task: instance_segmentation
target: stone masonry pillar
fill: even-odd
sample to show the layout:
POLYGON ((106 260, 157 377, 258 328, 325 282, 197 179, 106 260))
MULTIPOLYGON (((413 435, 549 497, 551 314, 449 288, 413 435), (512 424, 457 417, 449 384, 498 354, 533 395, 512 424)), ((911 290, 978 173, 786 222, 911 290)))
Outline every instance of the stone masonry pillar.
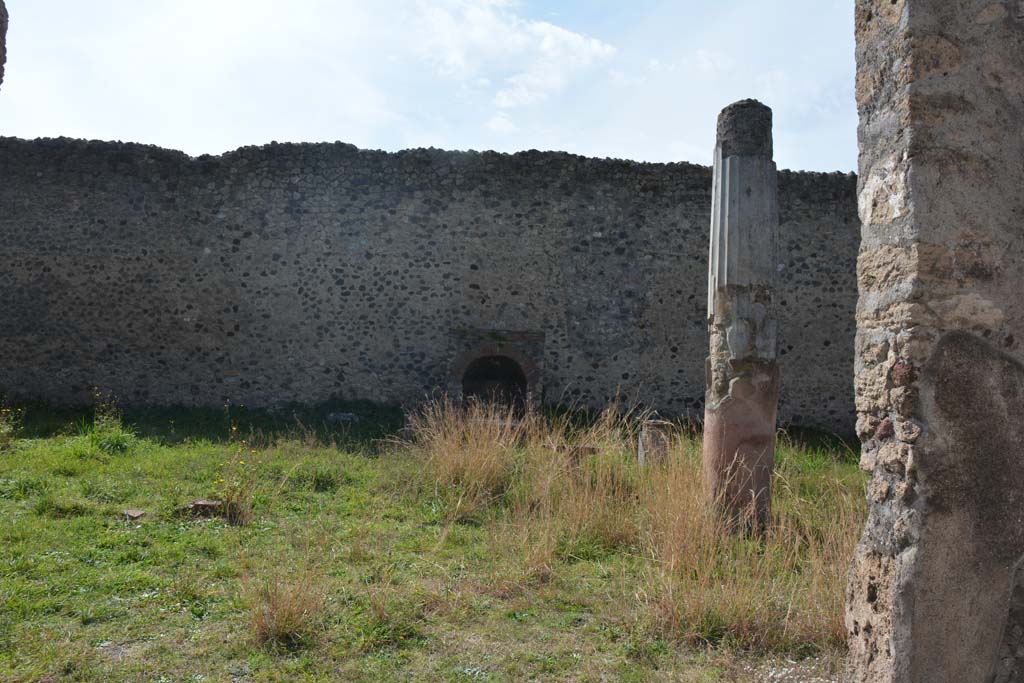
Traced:
POLYGON ((733 525, 761 529, 769 519, 779 381, 776 357, 776 325, 773 297, 776 269, 775 243, 778 226, 776 166, 773 161, 772 110, 757 101, 745 100, 729 106, 719 115, 714 163, 708 294, 708 318, 710 349, 706 367, 707 381, 703 453, 703 472, 706 492, 711 500, 722 507, 733 525))
POLYGON ((5 5, 4 0, 0 0, 0 84, 2 84, 4 75, 4 67, 6 59, 6 34, 8 26, 8 13, 5 5))
POLYGON ((869 517, 850 572, 846 616, 850 649, 848 680, 855 683, 1005 683, 1024 680, 1024 250, 1024 2, 1018 0, 856 0, 856 17, 860 163, 859 211, 863 225, 859 261, 855 391, 863 467, 872 473, 868 491, 869 517))

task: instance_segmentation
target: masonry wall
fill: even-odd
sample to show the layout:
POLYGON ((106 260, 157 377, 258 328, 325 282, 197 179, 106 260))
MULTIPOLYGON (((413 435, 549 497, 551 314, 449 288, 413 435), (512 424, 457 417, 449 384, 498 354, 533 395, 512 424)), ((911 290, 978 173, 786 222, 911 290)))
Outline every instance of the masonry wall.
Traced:
MULTIPOLYGON (((125 403, 221 404, 224 400, 259 405, 340 397, 404 403, 457 385, 456 358, 493 343, 534 362, 544 400, 600 407, 618 392, 670 415, 701 415, 707 347, 706 290, 711 170, 688 164, 645 164, 530 151, 513 155, 415 150, 390 155, 337 143, 247 147, 219 157, 190 158, 177 152, 133 144, 0 138, 0 231, 5 254, 0 267, 0 386, 15 394, 62 402, 86 400, 93 384, 113 390, 125 403)), ((780 174, 781 345, 783 381, 781 419, 851 433, 853 425, 852 372, 858 231, 854 175, 785 173, 780 174)))
POLYGON ((1024 680, 1024 315, 1024 135, 1024 3, 1019 0, 858 0, 856 13, 863 245, 860 254, 856 389, 859 433, 864 443, 862 465, 872 473, 868 494, 871 512, 851 570, 846 620, 849 630, 851 683, 1007 683, 1024 680))

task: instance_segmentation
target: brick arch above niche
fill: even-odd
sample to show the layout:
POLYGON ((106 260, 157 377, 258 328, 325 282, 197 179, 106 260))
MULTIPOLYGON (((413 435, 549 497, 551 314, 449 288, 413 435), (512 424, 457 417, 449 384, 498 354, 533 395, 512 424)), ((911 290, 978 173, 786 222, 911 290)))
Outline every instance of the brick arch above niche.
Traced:
POLYGON ((543 357, 543 333, 501 330, 467 330, 462 329, 453 331, 460 340, 461 349, 456 355, 452 364, 450 387, 453 394, 461 397, 462 389, 462 381, 466 371, 473 362, 483 358, 495 356, 504 357, 514 361, 521 369, 526 377, 527 393, 531 400, 541 400, 543 391, 541 369, 539 362, 543 357))

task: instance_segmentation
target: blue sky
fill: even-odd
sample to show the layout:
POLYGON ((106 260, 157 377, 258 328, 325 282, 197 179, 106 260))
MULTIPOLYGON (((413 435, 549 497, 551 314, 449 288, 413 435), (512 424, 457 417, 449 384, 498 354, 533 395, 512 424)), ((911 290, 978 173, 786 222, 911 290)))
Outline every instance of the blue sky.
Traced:
POLYGON ((856 165, 853 2, 842 0, 274 0, 6 0, 11 16, 6 80, 0 90, 0 134, 24 137, 59 136, 140 141, 202 155, 270 141, 346 141, 365 148, 558 149, 591 156, 710 163, 716 113, 731 101, 754 96, 774 108, 776 158, 781 168, 852 171, 856 165))

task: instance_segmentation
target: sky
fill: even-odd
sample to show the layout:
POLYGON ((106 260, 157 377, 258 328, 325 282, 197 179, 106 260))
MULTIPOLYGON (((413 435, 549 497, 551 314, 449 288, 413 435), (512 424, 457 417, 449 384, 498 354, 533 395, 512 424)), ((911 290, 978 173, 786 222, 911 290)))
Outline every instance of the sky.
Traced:
POLYGON ((732 101, 753 97, 774 108, 775 158, 780 168, 826 171, 854 171, 857 153, 854 90, 853 2, 843 0, 274 0, 5 0, 10 14, 7 72, 0 93, 0 134, 26 138, 63 136, 141 142, 182 150, 192 155, 217 154, 245 145, 285 142, 343 141, 365 148, 395 150, 414 147, 514 151, 536 149, 643 161, 711 163, 717 113, 732 101))

